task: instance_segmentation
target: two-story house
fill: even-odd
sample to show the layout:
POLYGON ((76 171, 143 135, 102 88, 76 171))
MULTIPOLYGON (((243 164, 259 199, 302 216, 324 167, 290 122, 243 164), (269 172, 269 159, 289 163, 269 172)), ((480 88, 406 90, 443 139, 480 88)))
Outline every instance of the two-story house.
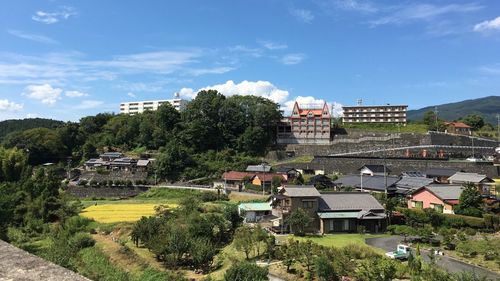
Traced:
POLYGON ((271 201, 273 220, 273 230, 283 233, 289 231, 289 226, 287 223, 287 219, 290 214, 299 209, 303 210, 309 215, 312 220, 304 229, 307 232, 326 234, 326 233, 343 232, 356 232, 359 226, 363 226, 367 232, 380 232, 385 230, 386 224, 386 217, 384 208, 373 196, 368 193, 358 192, 338 192, 321 194, 314 186, 283 186, 276 195, 273 196, 271 201))

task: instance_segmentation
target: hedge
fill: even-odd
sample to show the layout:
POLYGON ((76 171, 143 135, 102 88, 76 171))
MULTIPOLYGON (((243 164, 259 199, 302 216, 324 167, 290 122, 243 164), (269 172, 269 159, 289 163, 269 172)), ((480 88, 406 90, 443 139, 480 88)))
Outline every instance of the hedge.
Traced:
POLYGON ((407 223, 411 225, 418 224, 422 224, 433 223, 432 219, 439 219, 441 225, 449 227, 458 228, 468 227, 476 229, 492 229, 496 230, 500 228, 500 216, 491 214, 484 214, 482 218, 461 215, 451 214, 445 214, 437 213, 431 209, 425 210, 414 209, 398 208, 397 210, 404 214, 407 220, 407 223))

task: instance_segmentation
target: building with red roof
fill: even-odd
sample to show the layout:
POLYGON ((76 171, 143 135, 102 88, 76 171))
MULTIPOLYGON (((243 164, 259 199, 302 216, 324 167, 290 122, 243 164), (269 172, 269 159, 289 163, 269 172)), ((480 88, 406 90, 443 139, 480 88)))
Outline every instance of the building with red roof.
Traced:
POLYGON ((329 144, 331 137, 331 121, 332 117, 327 103, 325 102, 321 105, 301 105, 297 102, 295 102, 291 115, 278 124, 278 143, 283 144, 309 144, 329 144))
POLYGON ((462 122, 445 122, 446 130, 445 132, 447 133, 465 135, 471 135, 471 127, 466 124, 462 122))

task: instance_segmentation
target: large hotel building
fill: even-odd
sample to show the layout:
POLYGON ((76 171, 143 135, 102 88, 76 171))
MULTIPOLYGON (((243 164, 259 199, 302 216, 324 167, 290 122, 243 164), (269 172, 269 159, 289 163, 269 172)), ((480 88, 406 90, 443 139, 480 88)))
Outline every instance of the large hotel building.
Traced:
POLYGON ((162 104, 166 103, 170 103, 175 109, 179 111, 184 110, 188 102, 188 101, 178 98, 175 99, 165 100, 146 101, 128 102, 120 103, 120 113, 133 115, 135 114, 142 113, 147 110, 154 111, 158 109, 162 104))
POLYGON ((343 106, 343 124, 362 123, 375 123, 398 124, 406 124, 407 120, 406 118, 406 114, 408 106, 406 105, 373 105, 369 106, 361 105, 356 106, 343 106))

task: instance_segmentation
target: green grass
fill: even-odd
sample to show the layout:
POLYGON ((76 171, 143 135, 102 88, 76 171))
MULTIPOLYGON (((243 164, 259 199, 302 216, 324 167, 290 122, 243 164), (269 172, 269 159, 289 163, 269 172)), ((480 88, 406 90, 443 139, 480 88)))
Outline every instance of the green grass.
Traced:
POLYGON ((300 156, 287 159, 283 160, 275 161, 273 161, 269 164, 274 165, 288 164, 301 163, 310 163, 314 158, 314 156, 308 155, 303 155, 305 156, 300 156))
POLYGON ((287 239, 290 237, 301 241, 305 241, 310 240, 315 243, 319 245, 330 247, 342 247, 346 246, 350 244, 354 244, 367 245, 365 241, 366 238, 370 238, 385 237, 390 236, 386 234, 329 234, 322 236, 315 236, 307 235, 303 237, 299 237, 290 235, 288 237, 284 238, 287 239))
POLYGON ((369 131, 388 132, 412 133, 416 133, 425 134, 428 130, 427 125, 423 124, 415 123, 409 123, 405 126, 399 126, 387 124, 372 124, 362 123, 360 124, 348 124, 340 126, 346 129, 365 129, 369 131))

